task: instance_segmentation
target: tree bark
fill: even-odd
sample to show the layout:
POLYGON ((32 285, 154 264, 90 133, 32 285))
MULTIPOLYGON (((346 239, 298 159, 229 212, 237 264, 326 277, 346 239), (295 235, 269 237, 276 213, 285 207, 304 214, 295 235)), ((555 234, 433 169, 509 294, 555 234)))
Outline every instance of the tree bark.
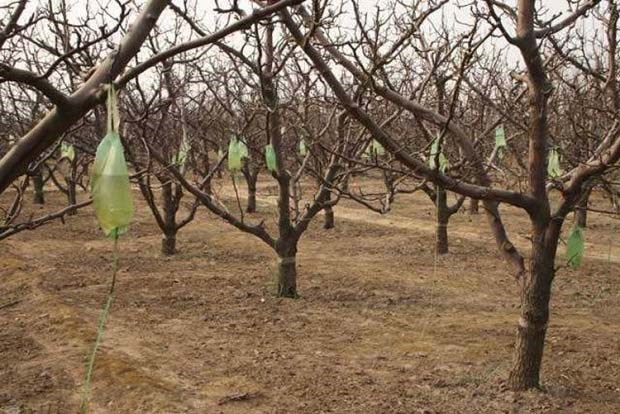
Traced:
POLYGON ((248 192, 248 196, 246 210, 247 213, 254 213, 257 211, 256 202, 257 182, 258 180, 259 169, 254 166, 252 159, 245 159, 243 167, 241 171, 247 184, 248 192))
POLYGON ((291 257, 280 257, 280 261, 278 265, 278 269, 276 293, 276 297, 296 298, 298 297, 297 292, 297 286, 296 281, 297 277, 296 260, 295 256, 291 257))
POLYGON ((587 220, 588 212, 587 212, 589 200, 590 195, 592 190, 589 187, 584 193, 582 197, 578 203, 575 213, 575 218, 577 226, 584 228, 588 227, 587 226, 587 220))
POLYGON ((518 43, 527 71, 527 78, 529 101, 529 128, 528 132, 529 144, 528 175, 530 192, 538 204, 535 209, 529 211, 531 223, 532 256, 529 274, 522 281, 521 315, 518 328, 514 354, 513 366, 508 379, 509 386, 515 390, 523 390, 540 387, 540 375, 547 324, 549 316, 549 303, 554 270, 554 262, 563 216, 557 215, 552 219, 550 211, 550 205, 546 188, 548 140, 547 109, 548 98, 553 89, 552 85, 548 82, 541 54, 534 30, 536 4, 535 0, 518 0, 517 37, 518 43))
POLYGON ((533 388, 540 388, 540 373, 542 362, 545 339, 549 317, 549 308, 551 293, 551 287, 554 275, 554 264, 561 223, 551 224, 546 228, 535 225, 534 236, 532 244, 532 251, 531 266, 529 274, 523 281, 521 304, 521 314, 518 326, 512 368, 508 380, 510 388, 514 390, 525 390, 533 388))
POLYGON ((287 237, 286 238, 280 239, 276 242, 276 251, 279 257, 276 287, 276 297, 296 298, 298 297, 297 290, 297 271, 296 267, 297 239, 287 237))
POLYGON ((256 182, 255 182, 251 184, 249 180, 247 181, 248 185, 248 196, 246 212, 249 213, 256 213, 257 210, 256 205, 256 182))
MULTIPOLYGON (((66 181, 67 185, 67 195, 68 205, 73 205, 77 204, 77 196, 76 194, 77 190, 77 186, 75 182, 72 178, 71 178, 66 181)), ((77 210, 76 209, 72 209, 67 212, 67 215, 72 216, 77 214, 77 210)))
POLYGON ((332 207, 326 207, 324 210, 324 223, 323 228, 326 229, 333 229, 335 226, 335 218, 334 213, 332 207))
MULTIPOLYGON (((324 208, 324 223, 323 228, 326 229, 331 229, 335 227, 335 219, 333 210, 331 206, 331 205, 324 208)), ((331 193, 328 193, 327 197, 326 198, 326 202, 330 202, 331 200, 331 193)))
POLYGON ((443 255, 449 253, 448 228, 448 222, 442 222, 438 220, 436 228, 436 251, 438 255, 443 255))
POLYGON ((44 182, 41 170, 37 169, 33 176, 33 188, 34 186, 33 203, 36 204, 41 204, 39 205, 45 204, 44 189, 44 182))
POLYGON ((175 254, 176 254, 176 235, 175 233, 167 234, 166 232, 162 238, 162 246, 161 251, 164 256, 171 256, 175 254))
POLYGON ((164 215, 163 213, 164 225, 164 235, 162 239, 162 254, 166 256, 174 255, 176 252, 176 235, 177 231, 176 216, 177 210, 175 206, 173 193, 172 182, 168 181, 162 185, 162 196, 164 215))
POLYGON ((449 252, 448 231, 448 224, 450 216, 447 204, 447 192, 440 186, 435 186, 436 194, 435 202, 436 208, 436 253, 440 255, 446 254, 449 252))

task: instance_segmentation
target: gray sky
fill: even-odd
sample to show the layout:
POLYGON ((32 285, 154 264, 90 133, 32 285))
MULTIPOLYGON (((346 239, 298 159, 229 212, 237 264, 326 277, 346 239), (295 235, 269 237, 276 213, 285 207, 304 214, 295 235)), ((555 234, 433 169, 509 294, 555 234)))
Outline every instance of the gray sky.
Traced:
MULTIPOLYGON (((472 0, 452 0, 439 12, 435 13, 425 27, 425 31, 430 31, 433 24, 439 24, 442 18, 451 26, 454 35, 466 27, 461 22, 472 22, 470 7, 472 0)), ((86 9, 98 10, 105 6, 105 10, 109 13, 108 24, 112 26, 114 16, 119 14, 118 7, 112 2, 108 3, 109 0, 65 0, 71 10, 71 14, 75 19, 83 18, 86 9)), ((226 23, 226 17, 219 16, 212 10, 216 5, 215 0, 190 0, 190 3, 194 1, 198 4, 198 16, 202 17, 198 23, 203 27, 213 31, 216 27, 223 27, 226 23)), ((394 0, 356 0, 363 12, 373 14, 378 7, 385 10, 384 14, 388 15, 393 9, 398 14, 400 6, 394 7, 394 0)), ((345 13, 340 16, 340 27, 351 28, 355 26, 351 4, 351 0, 331 0, 330 7, 337 8, 344 6, 345 13)), ((552 1, 540 1, 549 11, 547 18, 554 14, 561 12, 567 13, 569 3, 565 0, 554 0, 552 1)), ((170 27, 174 21, 174 13, 169 9, 163 14, 158 23, 159 27, 163 30, 170 27)), ((520 63, 520 57, 518 52, 513 46, 507 49, 507 58, 513 67, 520 63)), ((26 19, 38 6, 50 0, 31 0, 27 13, 22 20, 26 19)), ((487 47, 503 47, 508 45, 503 39, 492 39, 487 47)), ((226 40, 231 44, 240 46, 242 34, 234 34, 226 40)), ((248 11, 255 6, 250 0, 239 0, 241 7, 248 11)), ((587 21, 579 23, 590 30, 594 30, 590 18, 590 25, 587 21)), ((232 1, 229 0, 220 0, 219 5, 223 8, 232 1)), ((113 45, 121 38, 119 33, 110 40, 113 45)), ((15 0, 0 0, 0 5, 11 4, 15 0)), ((507 18, 506 24, 510 31, 514 30, 513 25, 507 18)), ((516 6, 516 0, 505 0, 506 4, 516 6)), ((61 4, 61 0, 51 0, 52 5, 58 6, 61 4)), ((136 9, 128 20, 133 21, 137 13, 136 9)), ((137 0, 138 9, 146 0, 137 0)), ((182 4, 181 0, 172 0, 177 4, 182 4)), ((425 6, 432 0, 424 0, 425 6)), ((401 0, 406 5, 409 0, 401 0)), ((191 36, 188 29, 187 37, 191 36)), ((140 56, 146 56, 142 52, 140 56)))

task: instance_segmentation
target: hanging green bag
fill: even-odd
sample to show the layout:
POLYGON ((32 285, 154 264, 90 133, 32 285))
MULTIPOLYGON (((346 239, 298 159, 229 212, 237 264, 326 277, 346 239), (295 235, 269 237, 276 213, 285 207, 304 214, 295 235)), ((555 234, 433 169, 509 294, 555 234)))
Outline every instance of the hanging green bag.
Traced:
POLYGON ((569 265, 573 268, 578 268, 580 265, 584 255, 585 246, 584 235, 585 229, 576 225, 571 232, 567 240, 566 255, 566 259, 569 265))
POLYGON ((239 143, 236 138, 232 138, 229 144, 228 155, 228 169, 231 171, 237 171, 241 170, 242 165, 241 160, 241 151, 239 145, 239 143))
POLYGON ((238 141, 239 149, 241 158, 249 158, 249 150, 247 146, 243 141, 239 140, 238 141))
POLYGON ((372 144, 372 150, 377 156, 381 156, 385 154, 385 150, 383 146, 376 140, 373 139, 372 144))
POLYGON ((558 151, 554 148, 550 150, 548 158, 548 175, 553 178, 556 178, 562 175, 562 170, 560 166, 560 162, 559 155, 558 151))
POLYGON ((115 237, 126 232, 134 211, 132 195, 127 165, 124 155, 124 149, 118 133, 119 115, 116 99, 116 93, 111 85, 108 89, 108 100, 107 105, 108 111, 107 134, 101 141, 97 149, 94 163, 93 172, 90 184, 92 197, 96 215, 101 228, 108 237, 115 237))
POLYGON ((439 138, 436 138, 433 142, 430 149, 429 158, 429 165, 432 169, 436 168, 435 160, 437 157, 438 152, 439 154, 439 169, 442 173, 445 172, 449 165, 448 159, 444 156, 443 151, 440 152, 439 145, 439 138))
POLYGON ((74 147, 70 144, 63 142, 61 144, 61 159, 66 158, 70 161, 73 161, 75 158, 75 151, 74 147))
POLYGON ((300 156, 305 157, 307 154, 307 148, 304 140, 302 138, 299 143, 299 152, 300 156))
POLYGON ((173 163, 177 165, 178 167, 183 169, 186 163, 190 149, 190 145, 188 139, 186 130, 183 125, 182 131, 183 137, 179 149, 177 153, 173 158, 173 163))
POLYGON ((506 144, 505 131, 503 126, 500 126, 496 129, 495 134, 495 146, 499 148, 500 147, 506 147, 507 143, 506 144))
POLYGON ((276 154, 272 144, 269 144, 265 146, 265 157, 267 169, 272 172, 276 170, 276 154))
POLYGON ((501 160, 503 157, 504 153, 504 149, 507 145, 506 141, 505 132, 503 126, 499 126, 496 130, 495 133, 495 146, 497 153, 497 158, 501 160))

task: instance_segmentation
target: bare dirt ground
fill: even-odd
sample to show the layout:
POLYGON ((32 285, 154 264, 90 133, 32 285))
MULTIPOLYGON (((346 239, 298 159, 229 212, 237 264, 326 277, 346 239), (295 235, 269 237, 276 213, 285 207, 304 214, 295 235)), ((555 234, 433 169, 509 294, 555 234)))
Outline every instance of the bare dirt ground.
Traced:
MULTIPOLYGON (((346 201, 336 207, 337 228, 323 231, 319 216, 302 240, 298 259, 300 299, 277 299, 270 294, 275 257, 263 243, 234 229, 201 208, 197 220, 178 234, 179 255, 166 259, 159 254, 161 236, 148 210, 136 192, 138 214, 129 234, 121 239, 121 265, 116 296, 93 378, 92 413, 219 413, 226 414, 293 413, 620 413, 620 221, 591 214, 586 257, 580 270, 561 269, 556 278, 543 372, 545 391, 516 394, 505 390, 518 311, 518 288, 511 274, 496 254, 484 216, 455 215, 450 223, 451 254, 433 260, 433 207, 424 195, 403 196, 389 216, 378 216, 346 201)), ((0 413, 76 413, 88 355, 110 278, 112 243, 100 233, 90 207, 70 219, 0 241, 0 413)), ((503 208, 512 238, 520 247, 527 248, 528 221, 520 212, 503 208)), ((250 219, 264 218, 273 226, 273 199, 264 185, 259 196, 260 213, 250 219)), ((63 206, 61 195, 50 193, 46 207, 26 206, 34 215, 63 206)))

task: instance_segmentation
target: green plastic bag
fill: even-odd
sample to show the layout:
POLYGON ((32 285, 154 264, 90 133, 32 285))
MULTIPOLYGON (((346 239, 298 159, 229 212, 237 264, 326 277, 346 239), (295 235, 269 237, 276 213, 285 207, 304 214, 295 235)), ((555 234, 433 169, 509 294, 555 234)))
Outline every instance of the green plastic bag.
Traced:
POLYGON ((177 153, 173 158, 173 163, 177 165, 183 172, 187 160, 190 149, 190 145, 188 140, 186 130, 183 126, 183 137, 179 149, 177 153))
POLYGON ((502 158, 503 160, 504 152, 504 147, 505 149, 507 145, 506 140, 504 126, 500 126, 496 129, 495 134, 495 147, 497 151, 497 158, 501 160, 502 158))
POLYGON ((229 144, 228 155, 228 169, 231 171, 237 171, 241 170, 242 165, 241 158, 241 150, 238 142, 236 138, 232 138, 229 144))
POLYGON ((383 146, 377 141, 373 139, 366 147, 362 154, 362 158, 366 160, 367 160, 376 155, 376 156, 380 156, 385 154, 385 150, 383 146))
POLYGON ((560 162, 559 155, 558 151, 554 148, 550 150, 548 157, 548 175, 553 178, 556 178, 562 175, 562 170, 560 166, 560 162))
POLYGON ((119 114, 116 102, 116 93, 111 85, 108 90, 108 117, 107 134, 101 141, 97 149, 94 163, 93 172, 90 184, 95 212, 99 224, 106 236, 115 238, 126 232, 134 212, 133 201, 127 165, 124 155, 124 150, 118 133, 119 119, 119 114))
POLYGON ((385 150, 383 146, 376 140, 373 139, 372 144, 372 150, 377 156, 381 156, 385 154, 385 150))
POLYGON ((299 155, 303 157, 307 155, 307 148, 304 140, 302 138, 299 143, 299 155))
POLYGON ((267 169, 272 172, 276 170, 276 154, 272 144, 269 144, 265 146, 265 157, 267 169))
POLYGON ((585 245, 585 241, 584 235, 585 229, 576 225, 571 232, 567 240, 566 255, 566 259, 569 265, 573 268, 578 268, 582 261, 584 255, 585 245))
POLYGON ((439 140, 437 137, 433 142, 430 149, 429 158, 429 165, 432 169, 436 169, 435 159, 439 152, 439 169, 442 173, 445 172, 449 165, 448 159, 444 156, 443 151, 440 152, 439 145, 439 140))
POLYGON ((373 149, 375 153, 379 156, 381 156, 385 154, 385 150, 383 146, 377 140, 373 140, 373 149))
POLYGON ((73 161, 75 158, 75 151, 74 147, 70 144, 63 142, 62 141, 60 151, 61 149, 61 159, 66 158, 70 161, 73 161))
POLYGON ((496 129, 495 134, 495 146, 499 148, 500 147, 506 147, 507 143, 506 144, 505 131, 503 126, 500 126, 496 129))

